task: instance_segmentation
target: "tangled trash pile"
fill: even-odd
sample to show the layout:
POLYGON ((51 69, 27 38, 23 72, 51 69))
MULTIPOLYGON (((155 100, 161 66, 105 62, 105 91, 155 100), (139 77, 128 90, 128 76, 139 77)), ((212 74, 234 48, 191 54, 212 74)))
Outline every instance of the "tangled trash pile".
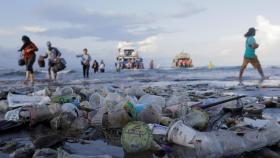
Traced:
POLYGON ((251 157, 280 157, 280 124, 280 101, 278 97, 252 97, 229 95, 220 89, 212 89, 205 85, 178 85, 174 84, 165 86, 130 86, 123 88, 116 86, 108 86, 86 87, 82 86, 54 87, 46 87, 36 91, 29 90, 2 91, 0 105, 1 116, 0 129, 0 152, 9 153, 9 157, 34 158, 46 157, 53 158, 109 158, 118 156, 109 154, 95 155, 83 155, 67 149, 66 143, 75 143, 86 144, 94 141, 103 140, 110 145, 122 147, 125 157, 159 157, 180 158, 197 157, 201 158, 232 157, 246 158, 251 157), (31 143, 20 143, 15 139, 2 139, 1 135, 13 132, 19 132, 23 130, 28 132, 31 143))

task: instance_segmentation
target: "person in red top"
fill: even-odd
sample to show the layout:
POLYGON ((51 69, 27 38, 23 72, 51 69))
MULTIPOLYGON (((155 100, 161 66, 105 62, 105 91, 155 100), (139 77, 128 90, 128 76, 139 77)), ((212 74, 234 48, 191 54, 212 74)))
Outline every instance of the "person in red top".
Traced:
POLYGON ((29 80, 33 85, 34 83, 33 66, 34 63, 36 59, 36 55, 35 52, 39 50, 38 49, 36 45, 32 42, 28 36, 24 35, 22 38, 23 46, 18 50, 21 52, 23 52, 23 56, 25 61, 26 69, 26 81, 25 79, 24 84, 27 84, 29 80))

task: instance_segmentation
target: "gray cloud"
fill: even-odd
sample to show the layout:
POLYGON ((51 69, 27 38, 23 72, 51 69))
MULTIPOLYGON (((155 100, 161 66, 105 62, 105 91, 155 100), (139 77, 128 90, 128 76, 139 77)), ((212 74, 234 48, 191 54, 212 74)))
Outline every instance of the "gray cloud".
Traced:
POLYGON ((66 25, 67 27, 55 27, 50 28, 45 32, 39 33, 44 35, 55 36, 66 38, 94 37, 100 40, 108 41, 112 41, 127 40, 134 41, 141 40, 148 37, 157 35, 163 32, 169 32, 164 29, 158 26, 156 26, 156 22, 162 19, 171 18, 169 19, 184 18, 201 12, 205 9, 197 7, 193 5, 188 5, 184 6, 182 10, 177 13, 171 14, 166 16, 152 15, 142 15, 142 16, 131 14, 127 14, 99 12, 92 12, 78 6, 73 6, 51 3, 47 3, 49 4, 41 5, 34 9, 34 14, 42 20, 45 21, 62 25, 66 25), (150 27, 153 25, 154 27, 150 27))
POLYGON ((78 6, 72 7, 74 6, 48 5, 46 6, 41 6, 37 8, 34 10, 37 15, 38 16, 44 18, 45 20, 61 22, 67 22, 73 24, 99 24, 96 22, 98 22, 103 25, 129 25, 144 24, 152 22, 153 19, 138 17, 135 15, 122 14, 112 13, 108 13, 90 12, 78 6))
POLYGON ((51 28, 43 34, 54 36, 57 36, 69 38, 76 38, 88 36, 96 37, 101 40, 120 40, 124 39, 131 40, 137 40, 145 38, 149 36, 158 34, 160 32, 160 28, 151 28, 147 27, 147 24, 151 24, 153 21, 153 19, 146 17, 140 17, 136 15, 125 14, 109 13, 105 13, 91 12, 87 11, 82 8, 78 7, 71 7, 69 6, 65 7, 53 5, 46 6, 42 6, 35 9, 35 14, 41 19, 51 22, 66 23, 70 25, 70 27, 62 28, 51 28), (143 26, 145 31, 139 32, 136 33, 130 30, 141 28, 143 28, 143 26))
POLYGON ((170 15, 169 17, 172 18, 185 18, 198 14, 207 10, 205 7, 200 6, 193 2, 188 0, 180 0, 179 3, 179 4, 181 8, 182 9, 178 12, 170 15))
POLYGON ((103 27, 99 27, 93 26, 94 27, 89 26, 85 26, 81 28, 77 28, 73 27, 73 28, 53 29, 49 29, 47 32, 43 33, 49 35, 54 36, 58 36, 66 38, 70 38, 87 37, 92 36, 97 38, 100 40, 130 40, 134 41, 135 40, 139 40, 147 37, 150 36, 158 34, 160 29, 156 29, 150 28, 145 30, 145 32, 135 33, 129 31, 125 28, 121 26, 116 26, 108 25, 103 27))
POLYGON ((168 17, 172 18, 186 18, 199 13, 206 11, 206 8, 187 8, 182 11, 174 14, 173 14, 168 17))

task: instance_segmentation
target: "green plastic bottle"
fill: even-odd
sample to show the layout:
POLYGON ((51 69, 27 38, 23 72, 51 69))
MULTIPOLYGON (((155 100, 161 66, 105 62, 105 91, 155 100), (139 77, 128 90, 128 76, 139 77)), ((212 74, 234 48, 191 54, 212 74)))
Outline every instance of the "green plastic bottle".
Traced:
POLYGON ((71 98, 73 97, 65 96, 55 96, 51 98, 52 102, 62 104, 67 103, 71 103, 73 99, 71 98))

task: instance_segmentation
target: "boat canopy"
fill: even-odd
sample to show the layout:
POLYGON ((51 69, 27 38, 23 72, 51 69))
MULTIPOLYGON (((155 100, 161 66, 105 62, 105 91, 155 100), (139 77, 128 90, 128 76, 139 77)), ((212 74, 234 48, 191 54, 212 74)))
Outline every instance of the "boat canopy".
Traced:
POLYGON ((190 55, 188 53, 184 52, 181 52, 175 56, 175 60, 182 59, 190 59, 190 55))

